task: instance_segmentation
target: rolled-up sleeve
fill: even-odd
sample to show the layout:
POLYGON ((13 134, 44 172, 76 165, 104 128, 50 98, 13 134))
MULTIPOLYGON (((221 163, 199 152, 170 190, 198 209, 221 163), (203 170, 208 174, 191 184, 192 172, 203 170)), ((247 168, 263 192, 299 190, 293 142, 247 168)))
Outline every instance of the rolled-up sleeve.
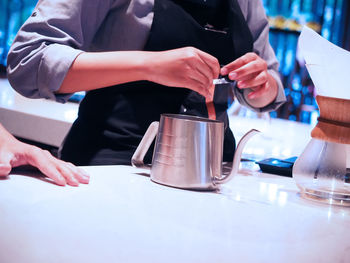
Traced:
MULTIPOLYGON (((252 34, 254 43, 253 47, 253 51, 266 61, 269 73, 273 76, 277 83, 278 87, 278 93, 276 99, 270 104, 262 108, 258 108, 252 107, 247 96, 246 96, 249 92, 246 90, 242 91, 235 86, 234 90, 234 94, 241 104, 255 111, 262 112, 275 110, 286 101, 283 85, 280 79, 280 76, 278 71, 279 65, 274 52, 269 42, 269 26, 265 11, 261 0, 251 0, 246 2, 245 3, 245 9, 243 8, 242 10, 244 14, 249 28, 252 34)), ((243 0, 239 2, 247 1, 243 0)))
POLYGON ((39 1, 32 14, 20 29, 12 45, 7 58, 7 76, 12 87, 18 92, 24 96, 32 98, 45 98, 55 100, 59 102, 65 102, 70 96, 70 94, 59 94, 55 93, 60 87, 69 69, 77 56, 88 48, 95 34, 109 10, 110 6, 110 0, 72 0, 68 1, 64 0, 39 0, 39 1))

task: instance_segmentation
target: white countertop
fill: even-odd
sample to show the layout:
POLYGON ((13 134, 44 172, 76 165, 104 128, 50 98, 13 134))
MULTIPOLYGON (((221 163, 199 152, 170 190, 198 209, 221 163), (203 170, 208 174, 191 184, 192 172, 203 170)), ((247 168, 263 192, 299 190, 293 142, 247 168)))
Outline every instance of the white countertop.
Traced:
POLYGON ((181 262, 185 263, 202 262, 270 262, 283 263, 321 262, 349 262, 350 254, 350 208, 330 206, 302 199, 294 182, 291 178, 262 174, 248 176, 238 175, 216 193, 191 191, 172 188, 151 182, 145 171, 127 166, 100 166, 84 168, 92 175, 90 184, 77 187, 60 187, 46 182, 35 176, 31 177, 13 173, 9 178, 0 181, 0 262, 12 263, 101 262, 181 262))
POLYGON ((48 100, 42 99, 29 99, 22 96, 13 90, 6 79, 0 79, 0 121, 6 129, 16 136, 49 145, 59 147, 77 116, 78 104, 70 102, 63 104, 48 100))

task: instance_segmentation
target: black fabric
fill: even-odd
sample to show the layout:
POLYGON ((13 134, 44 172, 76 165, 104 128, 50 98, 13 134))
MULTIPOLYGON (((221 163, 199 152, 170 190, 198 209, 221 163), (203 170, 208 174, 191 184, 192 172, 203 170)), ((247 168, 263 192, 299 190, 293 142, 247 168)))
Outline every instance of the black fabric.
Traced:
MULTIPOLYGON (((61 158, 77 165, 122 164, 130 164, 131 157, 151 122, 159 120, 162 113, 187 114, 208 117, 204 97, 193 91, 182 88, 173 88, 146 81, 139 81, 96 90, 88 92, 80 105, 78 117, 66 138, 61 151, 61 158)), ((229 33, 206 30, 192 15, 196 10, 183 7, 170 0, 155 0, 153 21, 148 40, 144 48, 145 51, 160 51, 189 46, 193 46, 218 58, 220 64, 227 64, 242 55, 252 50, 253 41, 249 30, 236 0, 227 0, 230 6, 227 10, 229 33)), ((228 88, 223 85, 215 87, 214 104, 216 110, 217 118, 225 122, 226 126, 224 148, 224 161, 232 161, 235 143, 232 133, 228 127, 227 107, 228 95, 228 88)), ((151 163, 152 147, 145 157, 145 162, 151 163)))
POLYGON ((228 13, 227 11, 229 7, 229 2, 226 0, 213 0, 209 1, 197 0, 173 0, 176 4, 182 7, 186 12, 190 13, 193 18, 203 27, 207 26, 211 26, 217 30, 225 30, 225 31, 229 29, 228 17, 228 13))

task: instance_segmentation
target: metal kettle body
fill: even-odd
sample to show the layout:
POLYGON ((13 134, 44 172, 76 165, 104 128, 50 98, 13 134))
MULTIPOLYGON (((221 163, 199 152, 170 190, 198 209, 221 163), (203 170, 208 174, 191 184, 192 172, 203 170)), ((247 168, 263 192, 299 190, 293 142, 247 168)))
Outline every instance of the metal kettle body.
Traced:
POLYGON ((259 132, 255 130, 250 131, 246 136, 242 138, 237 147, 234 158, 231 173, 226 176, 222 177, 222 167, 224 132, 224 122, 194 116, 170 114, 162 114, 159 122, 154 122, 150 125, 132 158, 132 165, 136 167, 144 167, 143 158, 156 135, 156 141, 153 156, 150 176, 152 181, 165 185, 184 189, 205 190, 213 190, 217 189, 218 185, 226 182, 231 179, 233 175, 237 173, 241 155, 244 145, 249 138, 259 132))

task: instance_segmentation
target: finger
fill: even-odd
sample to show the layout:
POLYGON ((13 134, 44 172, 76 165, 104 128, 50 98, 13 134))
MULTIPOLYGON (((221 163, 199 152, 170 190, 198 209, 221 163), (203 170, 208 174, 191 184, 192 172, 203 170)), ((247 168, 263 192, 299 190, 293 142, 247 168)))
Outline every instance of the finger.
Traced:
POLYGON ((49 167, 44 165, 40 165, 36 167, 46 176, 51 179, 57 184, 61 186, 65 186, 67 184, 67 180, 66 179, 61 173, 61 172, 56 169, 56 167, 52 166, 49 167))
POLYGON ((78 186, 79 184, 78 180, 76 179, 74 174, 66 163, 62 161, 63 162, 57 162, 56 165, 57 165, 56 168, 65 179, 68 185, 73 186, 78 186))
POLYGON ((243 80, 237 82, 237 84, 238 88, 242 89, 246 88, 257 87, 265 84, 266 82, 267 84, 268 79, 267 75, 265 71, 261 72, 259 72, 261 73, 255 76, 253 75, 255 74, 251 74, 248 76, 253 76, 253 78, 249 79, 247 78, 243 80))
POLYGON ((67 183, 66 179, 62 176, 62 174, 58 171, 54 165, 50 165, 53 164, 49 162, 45 164, 41 163, 37 163, 36 165, 32 165, 38 168, 44 175, 51 179, 57 184, 61 186, 65 186, 67 183))
POLYGON ((260 73, 261 72, 255 73, 257 72, 250 74, 249 74, 240 78, 238 81, 245 81, 253 79, 257 77, 260 73))
POLYGON ((212 73, 212 77, 213 79, 218 78, 218 77, 220 73, 220 65, 217 58, 214 57, 207 53, 200 50, 199 51, 199 55, 204 62, 205 63, 206 63, 209 68, 210 69, 212 73))
POLYGON ((250 75, 251 74, 261 74, 259 73, 267 70, 267 66, 265 62, 260 60, 256 60, 251 62, 250 62, 247 64, 234 71, 229 73, 229 75, 228 75, 231 80, 240 80, 250 75))
POLYGON ((188 88, 197 92, 203 96, 206 97, 210 96, 210 92, 206 85, 207 84, 204 84, 197 79, 196 79, 191 76, 189 76, 189 78, 187 82, 187 87, 185 88, 188 88))
POLYGON ((267 85, 261 85, 260 87, 256 87, 253 91, 248 94, 248 98, 250 99, 254 99, 260 97, 262 97, 267 90, 267 85))
POLYGON ((61 161, 64 164, 66 164, 67 168, 70 169, 71 172, 75 179, 80 183, 88 184, 89 183, 90 177, 84 170, 75 166, 71 163, 69 163, 61 161))
POLYGON ((199 55, 201 51, 195 48, 191 47, 184 48, 185 52, 185 59, 186 63, 185 65, 188 71, 185 77, 187 76, 198 81, 203 85, 205 86, 209 85, 210 79, 210 74, 207 74, 211 71, 207 64, 204 62, 200 55, 199 55))
POLYGON ((251 52, 244 55, 232 62, 228 64, 221 68, 221 73, 222 75, 226 75, 230 72, 235 70, 257 59, 258 57, 255 53, 251 52))
POLYGON ((201 83, 205 89, 209 89, 209 88, 212 84, 213 77, 213 73, 208 61, 212 59, 212 58, 216 59, 210 55, 203 52, 197 49, 192 50, 191 48, 190 52, 194 52, 193 55, 194 59, 189 60, 190 64, 190 68, 194 68, 196 70, 192 72, 191 77, 201 83))
POLYGON ((209 87, 210 83, 212 80, 210 76, 208 76, 208 68, 206 64, 202 61, 197 62, 199 63, 195 63, 191 66, 196 69, 193 73, 188 76, 194 80, 197 80, 200 84, 200 85, 204 87, 204 88, 209 87))
POLYGON ((40 148, 35 147, 31 146, 26 154, 27 155, 28 163, 33 166, 37 168, 46 176, 52 179, 55 183, 59 185, 64 186, 66 185, 66 181, 65 179, 56 168, 53 157, 48 151, 41 150, 40 148))
POLYGON ((201 73, 207 77, 208 82, 204 84, 205 93, 204 97, 205 96, 207 100, 212 101, 214 95, 215 85, 213 85, 213 80, 214 78, 218 78, 220 71, 220 66, 218 60, 214 57, 209 54, 204 52, 198 49, 198 53, 203 62, 208 68, 202 68, 201 73), (208 69, 212 72, 212 77, 210 77, 207 73, 208 69))

